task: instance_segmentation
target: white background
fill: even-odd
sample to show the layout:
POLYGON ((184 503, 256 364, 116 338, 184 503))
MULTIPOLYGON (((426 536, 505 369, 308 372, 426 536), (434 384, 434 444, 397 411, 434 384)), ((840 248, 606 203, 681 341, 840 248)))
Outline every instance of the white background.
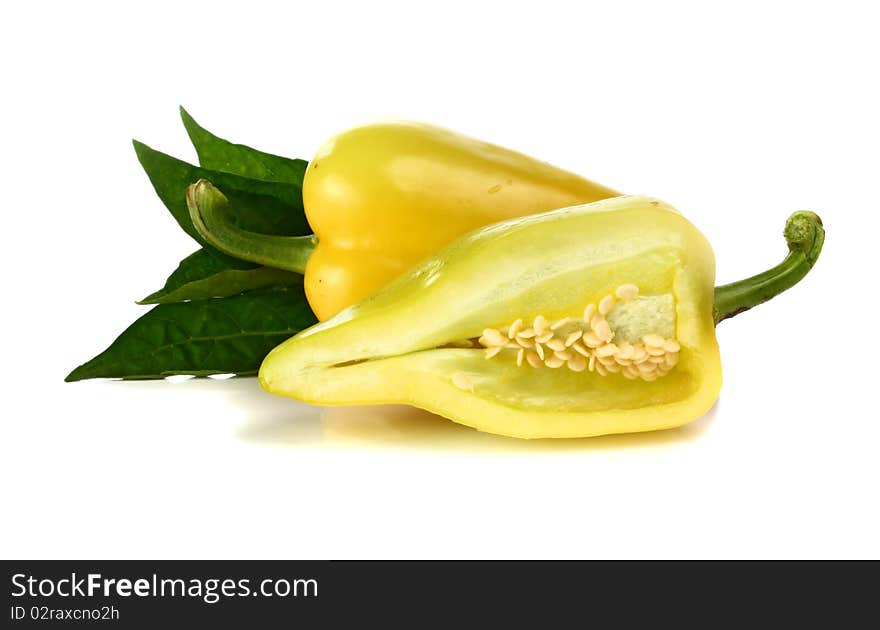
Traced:
POLYGON ((559 3, 524 3, 258 3, 57 3, 17 3, 0 18, 3 259, 0 557, 374 558, 383 557, 879 557, 880 545, 877 302, 878 175, 880 171, 877 17, 868 2, 784 3, 559 3), (132 136, 185 159, 195 159, 177 115, 178 103, 221 136, 279 154, 308 158, 324 139, 354 124, 389 115, 425 120, 532 154, 626 192, 655 195, 680 208, 714 243, 719 283, 767 269, 784 256, 781 228, 789 212, 806 207, 822 214, 829 235, 821 261, 805 281, 787 294, 718 328, 726 378, 719 401, 707 416, 677 431, 535 444, 480 434, 426 414, 401 408, 322 410, 263 394, 255 380, 63 384, 64 374, 105 347, 145 309, 132 302, 152 291, 195 245, 175 224, 152 190, 129 145, 132 136))

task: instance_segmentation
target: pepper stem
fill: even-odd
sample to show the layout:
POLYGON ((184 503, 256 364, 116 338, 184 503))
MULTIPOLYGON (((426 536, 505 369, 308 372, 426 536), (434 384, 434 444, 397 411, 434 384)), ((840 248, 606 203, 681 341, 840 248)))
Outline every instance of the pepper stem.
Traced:
POLYGON ((824 243, 825 233, 820 216, 808 211, 798 211, 791 215, 786 222, 784 234, 790 252, 780 264, 762 273, 746 279, 714 288, 714 320, 716 324, 769 300, 798 283, 816 263, 824 243))
POLYGON ((244 230, 234 225, 228 217, 228 199, 207 180, 201 179, 187 187, 186 197, 191 219, 197 231, 208 243, 225 253, 240 259, 276 268, 303 274, 308 260, 316 245, 317 240, 314 235, 298 236, 282 236, 261 234, 244 230))

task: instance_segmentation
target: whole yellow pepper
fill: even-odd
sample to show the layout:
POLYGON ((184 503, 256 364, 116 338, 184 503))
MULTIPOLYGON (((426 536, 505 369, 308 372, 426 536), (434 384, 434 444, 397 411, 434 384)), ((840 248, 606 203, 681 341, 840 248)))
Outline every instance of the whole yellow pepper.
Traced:
POLYGON ((302 185, 304 209, 315 236, 289 237, 254 234, 231 225, 217 205, 189 203, 195 226, 210 244, 238 258, 304 274, 305 293, 315 315, 322 321, 371 295, 424 258, 456 238, 479 227, 507 219, 618 196, 618 192, 525 155, 437 127, 413 122, 386 122, 354 128, 331 139, 319 149, 307 169, 302 185))

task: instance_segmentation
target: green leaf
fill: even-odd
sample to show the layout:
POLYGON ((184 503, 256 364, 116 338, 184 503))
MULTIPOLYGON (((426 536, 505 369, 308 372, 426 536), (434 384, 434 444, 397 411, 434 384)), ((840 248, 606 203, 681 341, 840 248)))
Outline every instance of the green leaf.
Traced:
POLYGON ((304 160, 287 158, 263 152, 241 144, 235 144, 212 134, 198 124, 183 107, 180 107, 180 114, 187 132, 197 152, 202 167, 236 174, 256 179, 290 183, 301 185, 308 162, 304 160))
POLYGON ((130 326, 102 353, 72 371, 65 380, 72 381, 95 378, 149 379, 181 374, 200 376, 234 373, 240 375, 254 375, 266 354, 282 341, 317 321, 309 308, 301 286, 264 291, 229 297, 170 304, 161 304, 153 308, 130 326))
POLYGON ((188 185, 202 178, 209 180, 222 191, 230 201, 230 220, 243 229, 265 234, 298 236, 311 233, 303 209, 300 185, 259 180, 194 166, 153 149, 142 143, 134 141, 135 151, 156 192, 183 230, 217 256, 231 264, 232 259, 207 244, 198 233, 192 223, 186 202, 186 189, 188 185))
POLYGON ((244 292, 272 287, 294 286, 301 281, 301 275, 268 267, 254 265, 252 269, 239 269, 231 266, 225 261, 215 256, 209 251, 203 248, 182 260, 178 267, 168 278, 163 288, 140 300, 138 304, 153 304, 170 303, 236 295, 244 292))

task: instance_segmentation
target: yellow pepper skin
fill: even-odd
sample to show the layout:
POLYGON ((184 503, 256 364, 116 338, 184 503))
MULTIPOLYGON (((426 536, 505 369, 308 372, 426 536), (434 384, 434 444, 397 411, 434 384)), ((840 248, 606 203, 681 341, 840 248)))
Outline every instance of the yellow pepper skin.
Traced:
POLYGON ((309 164, 303 183, 303 203, 307 218, 317 238, 317 246, 305 269, 305 289, 308 301, 320 321, 378 291, 384 285, 450 241, 481 226, 511 218, 616 196, 620 193, 520 153, 477 140, 438 127, 412 122, 387 122, 359 127, 345 132, 328 141, 309 164))
POLYGON ((304 274, 305 296, 320 321, 374 293, 397 276, 450 241, 478 227, 511 218, 616 196, 618 192, 527 156, 433 126, 409 122, 388 122, 364 126, 342 133, 324 144, 307 167, 302 188, 304 210, 315 235, 292 237, 257 234, 237 228, 222 212, 223 204, 200 203, 193 189, 187 194, 193 225, 209 243, 233 257, 304 274))
MULTIPOLYGON (((403 403, 419 407, 483 431, 521 438, 564 438, 665 429, 685 424, 706 412, 716 400, 721 384, 721 366, 714 324, 770 298, 799 281, 815 263, 825 238, 819 218, 810 212, 794 213, 785 228, 790 254, 779 266, 752 278, 714 289, 714 255, 707 241, 694 226, 670 206, 647 197, 620 197, 492 224, 453 242, 366 300, 291 338, 267 355, 258 376, 266 391, 321 405, 403 403), (615 338, 602 348, 615 347, 625 367, 600 368, 593 356, 588 370, 572 350, 595 333, 615 338), (540 339, 546 344, 535 366, 523 362, 514 340, 532 348, 540 339), (508 347, 490 348, 497 334, 508 347), (563 349, 561 338, 579 339, 563 349), (645 378, 623 376, 630 369, 645 378), (646 351, 649 356, 636 360, 634 353, 646 351), (616 328, 603 330, 602 318, 616 328)), ((586 354, 601 352, 580 346, 586 354)))

